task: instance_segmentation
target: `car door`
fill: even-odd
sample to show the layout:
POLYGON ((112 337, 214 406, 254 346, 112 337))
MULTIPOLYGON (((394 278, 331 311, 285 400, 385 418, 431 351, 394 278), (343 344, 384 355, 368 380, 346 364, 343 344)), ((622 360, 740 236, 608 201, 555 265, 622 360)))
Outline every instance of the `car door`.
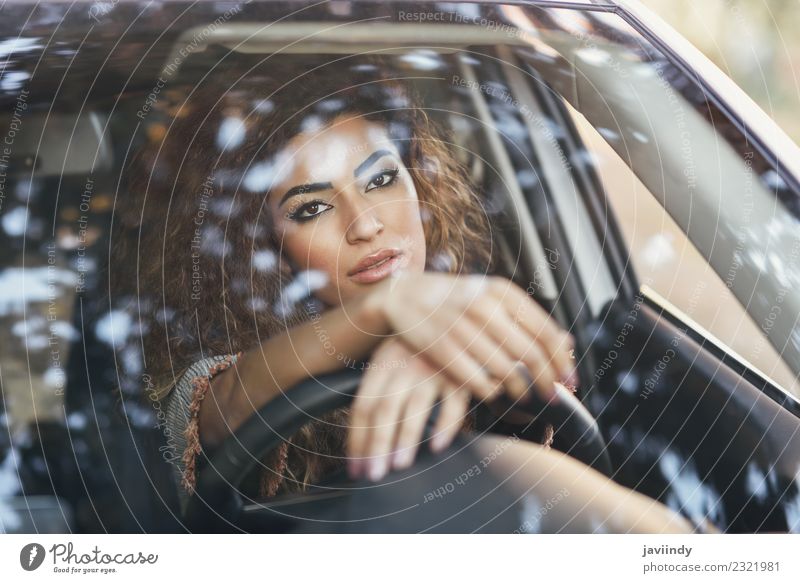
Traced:
MULTIPOLYGON (((586 358, 584 399, 605 430, 620 481, 668 503, 697 522, 709 521, 721 528, 736 531, 796 529, 798 449, 797 365, 795 355, 798 221, 796 179, 768 140, 779 133, 772 125, 746 126, 751 116, 737 109, 742 101, 731 87, 723 96, 631 13, 554 9, 548 12, 550 27, 537 38, 544 43, 531 52, 513 46, 508 53, 530 75, 532 92, 544 78, 550 103, 563 134, 558 146, 566 155, 573 176, 589 176, 582 193, 604 252, 603 259, 619 287, 610 299, 603 287, 584 283, 585 305, 593 295, 606 304, 599 315, 577 303, 572 312, 589 312, 580 327, 586 358)), ((523 15, 508 9, 518 25, 540 23, 540 14, 523 15)), ((572 275, 585 282, 591 277, 577 267, 572 275)))

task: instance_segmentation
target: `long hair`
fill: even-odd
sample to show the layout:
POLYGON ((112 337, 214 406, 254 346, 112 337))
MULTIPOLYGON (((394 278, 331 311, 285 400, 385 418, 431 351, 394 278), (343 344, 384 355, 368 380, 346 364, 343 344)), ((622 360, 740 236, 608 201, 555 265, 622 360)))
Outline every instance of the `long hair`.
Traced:
MULTIPOLYGON (((388 76, 387 60, 373 57, 328 64, 308 57, 283 58, 279 64, 269 61, 246 71, 241 67, 214 75, 213 81, 192 86, 187 97, 171 104, 164 122, 148 131, 150 138, 127 168, 130 202, 123 218, 133 236, 121 241, 115 251, 130 271, 135 264, 137 304, 153 317, 143 328, 144 366, 153 384, 156 398, 163 399, 190 365, 202 357, 245 351, 292 326, 310 320, 309 293, 297 292, 298 270, 280 251, 266 203, 265 189, 277 153, 295 136, 309 127, 325 127, 343 114, 361 116, 386 128, 412 178, 418 194, 427 248, 426 269, 450 273, 485 272, 491 265, 489 226, 476 192, 455 157, 445 132, 433 123, 406 81, 388 76)), ((262 494, 302 490, 329 470, 340 466, 348 415, 346 407, 306 424, 286 445, 269 454, 260 487, 262 494)))

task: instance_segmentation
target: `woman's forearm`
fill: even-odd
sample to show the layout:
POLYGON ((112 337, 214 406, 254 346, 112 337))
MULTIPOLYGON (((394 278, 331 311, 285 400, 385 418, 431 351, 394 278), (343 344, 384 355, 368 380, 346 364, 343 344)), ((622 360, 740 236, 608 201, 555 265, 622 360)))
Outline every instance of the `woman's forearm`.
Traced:
POLYGON ((313 375, 320 375, 341 369, 348 363, 365 359, 389 331, 388 324, 376 305, 374 294, 366 294, 328 310, 308 322, 303 323, 274 336, 243 354, 235 367, 218 375, 212 382, 212 395, 206 398, 201 408, 199 421, 202 440, 209 445, 216 445, 244 422, 247 418, 282 391, 313 375))

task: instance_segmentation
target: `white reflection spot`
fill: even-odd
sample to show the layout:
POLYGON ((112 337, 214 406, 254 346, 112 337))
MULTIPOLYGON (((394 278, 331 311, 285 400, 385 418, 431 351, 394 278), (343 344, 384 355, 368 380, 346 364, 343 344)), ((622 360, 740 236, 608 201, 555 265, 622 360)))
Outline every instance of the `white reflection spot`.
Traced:
POLYGON ((628 395, 633 396, 639 392, 640 388, 638 375, 632 371, 619 374, 622 377, 619 381, 619 388, 628 395))
POLYGON ((649 63, 642 63, 635 65, 634 70, 635 75, 641 78, 648 78, 655 77, 657 74, 655 67, 649 63))
POLYGON ((48 347, 48 338, 44 335, 31 335, 26 338, 26 346, 28 350, 32 351, 43 350, 48 347))
POLYGON ((56 321, 50 324, 50 333, 69 341, 76 340, 79 338, 79 334, 75 328, 70 323, 63 321, 56 321))
POLYGON ((432 268, 436 271, 448 271, 453 267, 453 262, 451 258, 448 254, 444 253, 438 253, 431 261, 432 268))
POLYGON ((256 312, 265 311, 268 307, 267 302, 262 298, 251 298, 248 302, 249 310, 256 312))
POLYGON ((19 452, 13 448, 9 448, 5 458, 0 466, 0 533, 4 534, 8 531, 13 531, 18 529, 22 526, 22 522, 17 512, 3 501, 4 499, 12 496, 21 491, 21 485, 18 477, 19 473, 14 459, 19 456, 19 452))
POLYGON ((274 108, 274 104, 270 100, 265 98, 255 102, 253 106, 256 111, 260 113, 270 113, 274 108))
POLYGON ((126 412, 127 416, 135 427, 148 427, 153 423, 155 416, 152 409, 143 407, 134 402, 130 402, 126 408, 126 412))
POLYGON ((307 115, 302 121, 300 125, 300 131, 303 133, 312 133, 320 131, 324 126, 323 120, 320 116, 314 115, 307 115))
POLYGON ((208 226, 204 232, 200 247, 204 253, 217 257, 222 258, 228 255, 233 250, 230 241, 226 240, 224 231, 216 226, 208 226))
POLYGON ((169 322, 174 318, 175 312, 172 308, 168 307, 161 309, 156 312, 156 321, 161 324, 165 324, 169 322))
POLYGON ((534 187, 539 184, 539 178, 537 174, 534 170, 528 169, 517 172, 517 180, 521 189, 529 189, 534 187))
POLYGON ((579 58, 588 64, 596 66, 602 66, 608 64, 612 61, 612 56, 607 51, 597 48, 592 47, 581 49, 575 52, 575 56, 579 58))
POLYGON ((366 63, 360 63, 362 64, 353 65, 351 68, 352 71, 357 72, 370 72, 377 71, 378 67, 372 64, 366 63))
POLYGON ((293 281, 284 288, 276 308, 277 312, 282 316, 288 316, 293 310, 295 305, 315 291, 324 287, 328 281, 328 277, 325 272, 318 270, 308 270, 298 274, 293 281))
POLYGON ((608 141, 614 141, 618 140, 620 136, 619 133, 611 129, 603 127, 598 127, 597 129, 598 133, 600 133, 602 137, 608 141))
POLYGON ((481 16, 481 9, 479 5, 474 5, 465 3, 453 2, 446 2, 438 5, 443 12, 448 12, 457 13, 470 19, 474 19, 481 16))
POLYGON ((38 317, 34 316, 27 319, 18 321, 13 324, 11 329, 13 334, 18 337, 23 338, 42 330, 45 324, 45 321, 43 317, 38 317))
POLYGON ((661 267, 673 261, 676 255, 672 242, 672 237, 662 233, 659 233, 649 238, 646 242, 641 252, 642 259, 647 262, 652 267, 661 267))
POLYGON ((787 188, 787 184, 779 174, 773 170, 769 170, 762 175, 762 178, 767 187, 771 190, 783 190, 787 188))
MULTIPOLYGON (((143 369, 143 365, 139 350, 134 346, 128 345, 120 354, 120 358, 124 368, 128 375, 133 375, 137 376, 140 375, 143 369)), ((142 334, 147 330, 144 330, 145 326, 142 326, 142 334)))
POLYGON ((585 149, 581 149, 573 154, 573 160, 578 164, 582 164, 588 166, 594 167, 598 167, 599 163, 597 157, 592 153, 585 149))
POLYGON ((459 55, 459 60, 464 63, 470 65, 478 65, 481 63, 478 59, 471 55, 466 54, 463 54, 459 55))
POLYGON ((38 37, 33 37, 29 38, 13 38, 1 41, 0 42, 0 57, 4 57, 16 53, 33 51, 34 50, 40 49, 44 46, 38 43, 39 39, 38 37))
POLYGON ((27 303, 49 301, 54 290, 51 286, 58 285, 74 286, 77 282, 77 275, 73 272, 62 269, 54 269, 47 267, 40 267, 36 268, 9 268, 0 272, 0 315, 7 315, 12 312, 21 313, 27 303))
POLYGON ((95 331, 98 338, 102 341, 112 346, 116 344, 123 344, 132 330, 132 321, 130 315, 124 311, 116 310, 112 310, 97 322, 95 331))
POLYGON ((256 238, 261 236, 265 234, 266 230, 262 224, 247 222, 244 227, 245 231, 248 237, 252 238, 256 238))
POLYGON ((277 262, 276 256, 274 252, 270 250, 261 250, 254 253, 252 259, 252 264, 255 269, 262 272, 273 271, 277 262))
POLYGON ((429 71, 436 70, 442 66, 442 61, 438 54, 432 51, 425 50, 423 51, 416 51, 403 56, 401 60, 418 70, 429 71))
POLYGON ((590 529, 593 534, 602 534, 608 532, 605 522, 601 520, 595 516, 590 516, 590 529))
POLYGON ((751 250, 748 254, 751 263, 758 269, 763 273, 766 272, 767 263, 765 254, 763 252, 756 250, 751 250))
POLYGON ((85 428, 87 424, 86 416, 82 413, 78 412, 73 412, 68 416, 67 421, 69 427, 79 431, 85 428))
POLYGON ((331 113, 339 111, 343 108, 345 104, 343 100, 339 98, 331 98, 327 99, 324 99, 317 103, 316 107, 321 111, 327 112, 331 113))
POLYGON ((766 480, 764 474, 751 462, 747 467, 747 472, 745 478, 745 485, 748 493, 752 495, 757 500, 763 503, 766 499, 768 493, 766 480))
POLYGON ((233 217, 239 214, 241 206, 233 197, 219 197, 221 198, 214 199, 209 203, 209 207, 212 212, 218 216, 225 217, 233 217))
POLYGON ((790 500, 785 499, 783 504, 784 510, 786 516, 788 529, 790 533, 800 533, 800 469, 798 469, 794 479, 794 496, 790 500))
POLYGON ((246 132, 246 127, 243 120, 237 117, 227 117, 220 125, 217 136, 217 145, 220 150, 225 151, 232 150, 241 145, 244 140, 246 132))
POLYGON ((29 215, 28 209, 25 207, 17 207, 7 212, 2 219, 2 225, 4 230, 9 236, 16 237, 24 234, 29 215))
POLYGON ((30 76, 27 72, 18 71, 6 72, 0 80, 0 89, 6 91, 15 91, 22 88, 24 82, 28 80, 30 76))
POLYGON ((543 513, 540 501, 536 497, 531 494, 527 494, 522 501, 521 523, 520 532, 528 534, 541 532, 541 526, 543 513))
POLYGON ((261 162, 253 165, 247 172, 243 181, 245 188, 252 192, 266 192, 269 188, 275 175, 274 169, 273 165, 268 162, 261 162))
POLYGON ((720 509, 718 502, 718 497, 709 486, 701 481, 696 470, 688 461, 684 464, 682 458, 674 451, 666 450, 659 460, 659 466, 665 478, 669 481, 671 490, 667 498, 667 505, 674 510, 685 512, 696 525, 709 518, 716 523, 716 514, 720 509))
POLYGON ((800 533, 800 493, 794 497, 794 500, 784 503, 784 509, 787 521, 788 529, 789 532, 795 534, 800 533))

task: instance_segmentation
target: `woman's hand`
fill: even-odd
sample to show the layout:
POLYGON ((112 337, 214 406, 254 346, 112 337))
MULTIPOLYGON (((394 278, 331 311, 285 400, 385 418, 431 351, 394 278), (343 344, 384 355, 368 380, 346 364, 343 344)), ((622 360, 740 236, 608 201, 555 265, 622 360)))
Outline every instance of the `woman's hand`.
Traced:
POLYGON ((383 341, 373 353, 352 406, 348 442, 349 473, 352 478, 364 475, 375 481, 380 480, 390 468, 402 469, 410 466, 413 462, 427 422, 436 401, 441 400, 440 410, 434 428, 431 446, 434 451, 440 451, 450 443, 460 428, 469 406, 471 396, 467 390, 460 389, 421 356, 416 354, 396 338, 391 338, 383 341))
POLYGON ((578 385, 576 372, 570 356, 575 341, 528 294, 512 282, 502 277, 478 275, 458 276, 428 272, 416 274, 401 272, 395 277, 390 277, 378 283, 368 299, 371 309, 380 313, 396 336, 455 384, 480 398, 491 400, 503 389, 514 399, 523 398, 531 383, 546 402, 557 399, 554 383, 560 381, 571 386, 578 385))

